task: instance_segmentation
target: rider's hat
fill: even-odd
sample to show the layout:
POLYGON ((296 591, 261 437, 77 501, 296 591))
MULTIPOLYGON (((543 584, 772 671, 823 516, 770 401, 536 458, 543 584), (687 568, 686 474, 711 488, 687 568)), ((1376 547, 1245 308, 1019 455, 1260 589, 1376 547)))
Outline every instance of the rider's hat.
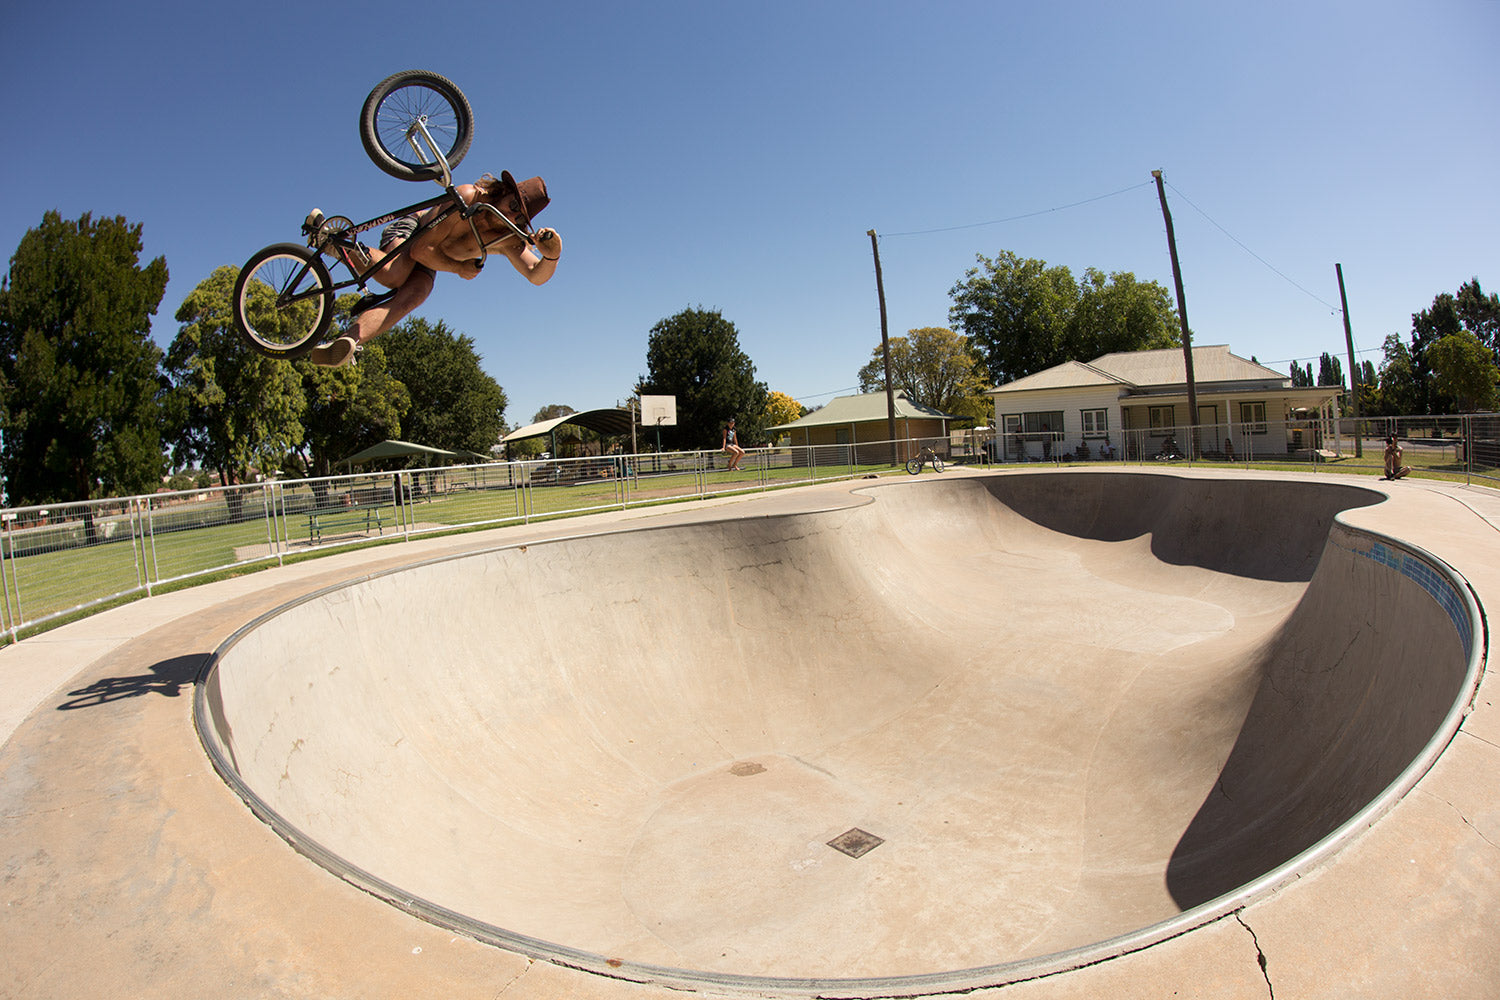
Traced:
POLYGON ((517 182, 508 171, 502 171, 501 176, 502 187, 498 206, 501 211, 525 225, 548 205, 549 200, 544 179, 538 176, 517 182))

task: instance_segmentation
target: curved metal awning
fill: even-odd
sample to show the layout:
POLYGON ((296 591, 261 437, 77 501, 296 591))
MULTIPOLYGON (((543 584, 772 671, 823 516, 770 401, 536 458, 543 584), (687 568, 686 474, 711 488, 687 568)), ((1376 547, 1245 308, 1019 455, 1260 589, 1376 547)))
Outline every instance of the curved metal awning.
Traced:
POLYGON ((505 444, 532 438, 549 436, 556 428, 566 424, 572 424, 601 434, 614 435, 627 435, 631 433, 633 422, 632 412, 626 408, 614 407, 579 412, 529 425, 515 430, 501 439, 501 443, 505 444))

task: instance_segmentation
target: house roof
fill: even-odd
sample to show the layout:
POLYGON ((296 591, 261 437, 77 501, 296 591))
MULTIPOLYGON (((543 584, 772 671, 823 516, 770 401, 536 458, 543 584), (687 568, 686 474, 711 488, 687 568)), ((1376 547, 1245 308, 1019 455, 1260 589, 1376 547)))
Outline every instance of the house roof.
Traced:
MULTIPOLYGON (((1070 361, 1006 384, 990 391, 991 395, 1027 391, 1085 387, 1116 384, 1135 392, 1146 392, 1185 385, 1187 380, 1184 353, 1179 347, 1155 350, 1106 354, 1087 363, 1070 361)), ((1245 383, 1290 385, 1286 375, 1233 354, 1227 345, 1208 345, 1192 348, 1195 384, 1245 383)))
MULTIPOLYGON (((795 421, 766 428, 777 432, 823 426, 842 426, 888 419, 887 394, 882 392, 837 397, 821 408, 795 421)), ((960 419, 954 415, 911 401, 898 391, 895 395, 896 419, 960 419)))

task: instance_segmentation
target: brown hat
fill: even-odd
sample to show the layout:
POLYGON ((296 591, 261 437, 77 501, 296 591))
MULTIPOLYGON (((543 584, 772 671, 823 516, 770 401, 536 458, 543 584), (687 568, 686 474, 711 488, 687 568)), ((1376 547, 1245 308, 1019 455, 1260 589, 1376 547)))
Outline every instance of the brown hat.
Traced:
POLYGON ((543 178, 538 176, 517 182, 508 171, 501 171, 501 189, 497 204, 498 208, 520 226, 529 228, 531 219, 545 208, 550 201, 543 178))

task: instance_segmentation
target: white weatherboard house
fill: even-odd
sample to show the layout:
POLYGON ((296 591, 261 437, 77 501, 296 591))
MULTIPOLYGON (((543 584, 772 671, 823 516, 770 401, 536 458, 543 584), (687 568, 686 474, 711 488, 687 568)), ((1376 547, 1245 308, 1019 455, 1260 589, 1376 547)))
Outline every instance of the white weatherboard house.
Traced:
POLYGON ((1185 357, 1181 348, 1107 354, 1087 363, 1070 361, 992 389, 1003 460, 1031 460, 1075 454, 1082 443, 1096 459, 1106 439, 1117 457, 1150 458, 1171 442, 1185 450, 1190 437, 1196 437, 1196 454, 1234 459, 1286 456, 1318 447, 1336 416, 1340 387, 1293 387, 1288 376, 1232 353, 1227 345, 1193 347, 1193 361, 1198 417, 1195 435, 1190 435, 1185 357))

